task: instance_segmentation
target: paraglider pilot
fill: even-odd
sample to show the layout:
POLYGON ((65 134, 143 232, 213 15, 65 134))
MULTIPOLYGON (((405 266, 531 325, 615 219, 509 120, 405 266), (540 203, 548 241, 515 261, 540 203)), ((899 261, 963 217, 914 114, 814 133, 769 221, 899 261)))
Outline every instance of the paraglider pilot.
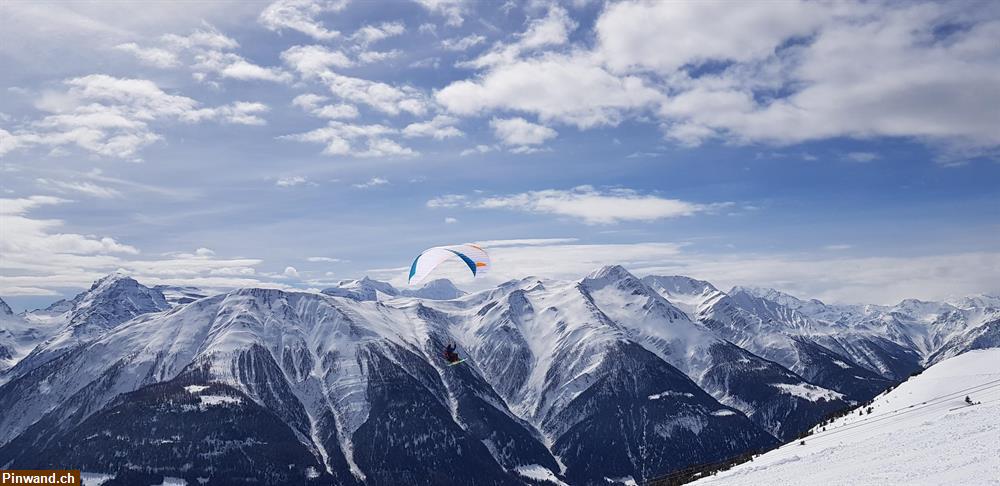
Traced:
POLYGON ((449 343, 446 347, 444 351, 444 356, 446 360, 450 363, 454 363, 460 360, 459 355, 455 351, 456 347, 454 343, 449 343))

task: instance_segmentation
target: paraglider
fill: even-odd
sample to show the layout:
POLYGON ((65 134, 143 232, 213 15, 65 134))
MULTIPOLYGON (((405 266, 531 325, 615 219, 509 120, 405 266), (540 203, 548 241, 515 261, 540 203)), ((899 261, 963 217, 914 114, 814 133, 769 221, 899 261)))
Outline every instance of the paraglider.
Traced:
POLYGON ((483 248, 475 244, 467 243, 467 244, 433 247, 425 250, 413 260, 409 271, 408 284, 416 284, 421 282, 436 268, 447 260, 453 258, 461 260, 469 269, 474 277, 480 276, 490 269, 491 264, 490 257, 483 248))
POLYGON ((449 366, 458 364, 464 361, 459 356, 455 351, 456 347, 454 343, 449 343, 446 347, 444 351, 444 356, 446 360, 449 364, 449 366))

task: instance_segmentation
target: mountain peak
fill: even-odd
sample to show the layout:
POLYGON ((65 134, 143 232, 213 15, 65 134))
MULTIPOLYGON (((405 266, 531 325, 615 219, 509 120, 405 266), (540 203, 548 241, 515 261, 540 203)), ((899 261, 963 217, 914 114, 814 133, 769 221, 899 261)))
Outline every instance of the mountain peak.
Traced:
POLYGON ((405 290, 401 291, 401 295, 422 298, 432 300, 451 300, 465 295, 465 292, 456 287, 450 280, 442 278, 428 282, 416 290, 405 290))
POLYGON ((718 292, 717 288, 709 282, 679 275, 667 276, 650 275, 642 278, 641 280, 648 285, 672 295, 700 295, 709 292, 718 292))
POLYGON ((604 266, 590 273, 586 278, 586 280, 616 280, 633 279, 637 278, 621 265, 607 265, 609 266, 604 266))
MULTIPOLYGON (((745 294, 749 296, 760 298, 793 308, 801 307, 806 301, 787 293, 772 288, 745 286, 734 286, 729 293, 731 295, 745 294)), ((812 298, 809 302, 822 305, 824 303, 812 298)))
POLYGON ((355 280, 345 280, 338 283, 337 286, 322 290, 322 293, 333 296, 346 297, 355 300, 373 301, 378 299, 379 293, 391 296, 395 296, 399 295, 399 290, 387 282, 376 280, 364 275, 361 279, 355 280))
POLYGON ((1 297, 0 300, 0 315, 7 316, 12 315, 13 313, 11 309, 1 297))

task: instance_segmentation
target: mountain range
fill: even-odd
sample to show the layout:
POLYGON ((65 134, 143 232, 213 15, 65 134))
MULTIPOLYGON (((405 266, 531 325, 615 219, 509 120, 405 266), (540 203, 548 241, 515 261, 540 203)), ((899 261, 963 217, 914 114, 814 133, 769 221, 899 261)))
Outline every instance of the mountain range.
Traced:
POLYGON ((770 289, 736 288, 724 293, 709 283, 681 276, 635 276, 620 266, 608 266, 574 282, 529 277, 467 294, 443 279, 417 289, 402 289, 368 278, 345 281, 320 293, 251 288, 214 293, 191 287, 147 287, 123 274, 108 275, 83 293, 40 310, 17 314, 0 304, 0 466, 6 469, 74 468, 117 475, 122 485, 135 475, 182 478, 190 483, 340 484, 603 484, 645 481, 677 469, 770 448, 796 437, 835 411, 869 399, 924 367, 968 350, 1000 346, 1000 298, 982 295, 951 302, 904 301, 895 306, 833 305, 798 298, 770 289), (450 367, 440 354, 450 342, 467 361, 450 367))

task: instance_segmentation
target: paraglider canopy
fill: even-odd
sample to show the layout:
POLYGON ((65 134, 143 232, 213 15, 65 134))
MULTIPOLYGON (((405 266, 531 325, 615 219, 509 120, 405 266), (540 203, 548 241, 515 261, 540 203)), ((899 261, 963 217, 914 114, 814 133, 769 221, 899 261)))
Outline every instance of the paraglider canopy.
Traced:
POLYGON ((436 268, 448 259, 460 259, 470 271, 474 277, 480 276, 488 270, 491 264, 489 256, 483 248, 475 244, 467 243, 467 244, 433 247, 423 251, 420 255, 416 257, 411 265, 408 278, 408 284, 417 284, 423 280, 436 268))

